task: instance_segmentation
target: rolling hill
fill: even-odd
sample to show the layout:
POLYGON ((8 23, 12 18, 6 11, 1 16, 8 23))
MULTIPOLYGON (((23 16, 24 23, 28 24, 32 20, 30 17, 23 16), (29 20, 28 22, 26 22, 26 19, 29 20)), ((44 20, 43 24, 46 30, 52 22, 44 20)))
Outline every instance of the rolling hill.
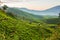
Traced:
MULTIPOLYGON (((60 38, 59 38, 60 36, 59 34, 60 34, 60 29, 59 28, 55 28, 55 27, 51 28, 46 24, 44 22, 35 23, 35 22, 33 22, 31 23, 28 21, 27 20, 17 19, 17 18, 15 18, 15 14, 8 14, 2 10, 0 10, 0 40, 50 40, 51 39, 51 40, 59 40, 60 38), (58 33, 58 34, 57 33, 58 33), (57 34, 57 35, 56 35, 57 34)), ((24 12, 20 11, 20 15, 22 15, 22 16, 26 16, 24 15, 24 12), (23 15, 22 14, 23 14, 23 15)), ((11 10, 11 12, 9 11, 11 13, 12 12, 12 13, 14 13, 15 11, 17 11, 16 14, 17 14, 18 11, 14 9, 15 11, 11 10)), ((25 13, 25 14, 27 14, 25 13)), ((22 17, 21 17, 22 18, 22 17)))
POLYGON ((28 13, 29 12, 25 12, 21 10, 20 10, 17 8, 9 8, 5 11, 8 13, 12 13, 16 18, 20 19, 20 18, 24 19, 29 20, 39 21, 45 17, 41 16, 40 16, 28 13))

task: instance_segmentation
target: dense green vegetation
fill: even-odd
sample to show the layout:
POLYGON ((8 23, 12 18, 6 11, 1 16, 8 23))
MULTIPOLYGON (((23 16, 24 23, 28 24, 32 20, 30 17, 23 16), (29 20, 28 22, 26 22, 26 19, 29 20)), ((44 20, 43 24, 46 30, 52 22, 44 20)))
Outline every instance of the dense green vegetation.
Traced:
MULTIPOLYGON (((8 14, 1 10, 0 11, 0 40, 60 40, 60 29, 57 24, 47 24, 41 21, 37 22, 36 21, 38 20, 34 21, 32 19, 32 23, 30 20, 23 20, 22 17, 19 19, 16 18, 12 13, 8 14)), ((19 11, 22 13, 25 13, 21 11, 19 11)))

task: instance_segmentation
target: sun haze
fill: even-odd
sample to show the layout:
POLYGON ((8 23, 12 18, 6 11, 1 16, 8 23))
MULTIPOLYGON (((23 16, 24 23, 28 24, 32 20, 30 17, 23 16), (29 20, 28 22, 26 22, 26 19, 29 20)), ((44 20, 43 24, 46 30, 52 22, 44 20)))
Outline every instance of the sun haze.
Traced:
POLYGON ((5 2, 7 3, 3 3, 11 7, 20 7, 21 9, 21 7, 30 9, 35 10, 44 10, 50 8, 54 6, 60 5, 60 0, 2 0, 0 1, 5 2))

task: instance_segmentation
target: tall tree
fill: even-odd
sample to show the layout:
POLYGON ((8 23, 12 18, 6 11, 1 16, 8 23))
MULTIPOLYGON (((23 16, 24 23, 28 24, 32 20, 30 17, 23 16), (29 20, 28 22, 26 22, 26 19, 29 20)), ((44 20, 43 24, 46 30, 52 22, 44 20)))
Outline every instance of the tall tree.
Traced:
POLYGON ((60 29, 60 12, 59 15, 58 22, 58 26, 60 29))
POLYGON ((59 14, 59 20, 60 18, 60 12, 59 14))

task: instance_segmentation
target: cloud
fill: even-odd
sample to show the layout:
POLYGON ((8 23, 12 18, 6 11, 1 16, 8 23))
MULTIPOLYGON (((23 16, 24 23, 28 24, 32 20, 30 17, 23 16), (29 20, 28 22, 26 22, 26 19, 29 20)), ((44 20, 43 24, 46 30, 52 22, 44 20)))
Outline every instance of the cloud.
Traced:
POLYGON ((22 2, 24 0, 2 0, 0 1, 7 2, 22 2))

